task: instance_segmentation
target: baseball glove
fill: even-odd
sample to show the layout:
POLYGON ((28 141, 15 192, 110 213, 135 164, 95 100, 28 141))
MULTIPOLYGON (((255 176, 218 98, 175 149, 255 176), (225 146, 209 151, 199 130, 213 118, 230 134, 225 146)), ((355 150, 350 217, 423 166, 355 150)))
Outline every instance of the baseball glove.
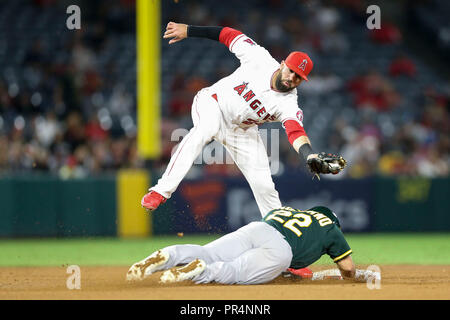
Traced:
POLYGON ((311 172, 316 175, 323 174, 336 174, 345 168, 346 164, 346 160, 341 156, 328 153, 320 152, 317 157, 313 157, 307 160, 307 164, 311 172))

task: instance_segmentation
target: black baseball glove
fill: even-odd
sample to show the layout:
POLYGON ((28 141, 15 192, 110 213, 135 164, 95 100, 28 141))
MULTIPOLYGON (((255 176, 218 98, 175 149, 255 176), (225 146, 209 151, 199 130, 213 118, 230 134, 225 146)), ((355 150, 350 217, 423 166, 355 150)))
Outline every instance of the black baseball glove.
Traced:
POLYGON ((329 153, 321 152, 315 157, 311 157, 307 160, 307 164, 311 172, 316 175, 323 174, 336 174, 345 168, 346 164, 346 160, 341 156, 329 153))

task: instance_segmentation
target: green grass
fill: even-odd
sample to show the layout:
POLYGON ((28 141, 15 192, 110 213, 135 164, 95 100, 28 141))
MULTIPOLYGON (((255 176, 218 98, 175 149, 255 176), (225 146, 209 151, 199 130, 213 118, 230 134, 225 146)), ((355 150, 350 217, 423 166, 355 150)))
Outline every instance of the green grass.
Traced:
MULTIPOLYGON (((356 264, 412 264, 431 265, 450 264, 450 233, 386 233, 384 234, 354 234, 346 235, 346 238, 353 251, 352 256, 356 264)), ((331 263, 329 257, 323 257, 316 263, 331 263)))
MULTIPOLYGON (((181 238, 174 236, 160 236, 151 238, 141 239, 96 238, 84 239, 74 239, 70 238, 56 239, 26 239, 0 240, 0 266, 58 266, 75 264, 84 266, 91 265, 129 265, 145 257, 156 250, 169 245, 187 243, 204 245, 220 236, 216 235, 205 236, 189 235, 181 238)), ((346 237, 353 251, 353 258, 356 264, 450 264, 450 233, 437 233, 389 234, 347 234, 346 237)), ((324 256, 315 264, 333 264, 328 256, 324 256)))
POLYGON ((80 238, 38 239, 0 240, 0 266, 59 266, 68 264, 85 265, 128 265, 144 258, 154 251, 169 245, 190 243, 195 244, 205 244, 219 237, 215 236, 186 236, 181 238, 174 236, 165 236, 141 239, 99 238, 80 238))

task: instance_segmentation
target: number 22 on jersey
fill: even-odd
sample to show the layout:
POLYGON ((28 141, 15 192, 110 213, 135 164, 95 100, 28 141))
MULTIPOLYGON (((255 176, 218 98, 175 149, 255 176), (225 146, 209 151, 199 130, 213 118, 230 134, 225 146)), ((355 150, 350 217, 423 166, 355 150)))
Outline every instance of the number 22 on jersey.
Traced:
POLYGON ((280 222, 283 226, 283 227, 287 228, 293 232, 299 237, 303 234, 298 227, 309 227, 312 222, 311 216, 305 213, 298 213, 294 214, 287 210, 278 210, 273 213, 267 216, 266 220, 274 220, 280 222), (282 218, 282 217, 289 218, 286 220, 282 218))

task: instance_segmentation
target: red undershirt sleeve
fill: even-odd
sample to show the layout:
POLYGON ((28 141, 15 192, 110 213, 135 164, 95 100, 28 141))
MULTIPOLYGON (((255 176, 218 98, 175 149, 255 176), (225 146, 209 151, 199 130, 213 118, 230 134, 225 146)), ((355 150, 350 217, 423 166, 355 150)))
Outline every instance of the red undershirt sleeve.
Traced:
POLYGON ((241 34, 242 34, 242 32, 238 30, 232 28, 226 27, 224 27, 220 33, 219 37, 219 41, 224 44, 228 47, 230 47, 231 42, 235 39, 235 37, 241 34))
POLYGON ((307 135, 304 129, 297 121, 291 120, 287 120, 282 124, 285 129, 289 142, 292 144, 298 137, 303 136, 307 136, 307 135))

